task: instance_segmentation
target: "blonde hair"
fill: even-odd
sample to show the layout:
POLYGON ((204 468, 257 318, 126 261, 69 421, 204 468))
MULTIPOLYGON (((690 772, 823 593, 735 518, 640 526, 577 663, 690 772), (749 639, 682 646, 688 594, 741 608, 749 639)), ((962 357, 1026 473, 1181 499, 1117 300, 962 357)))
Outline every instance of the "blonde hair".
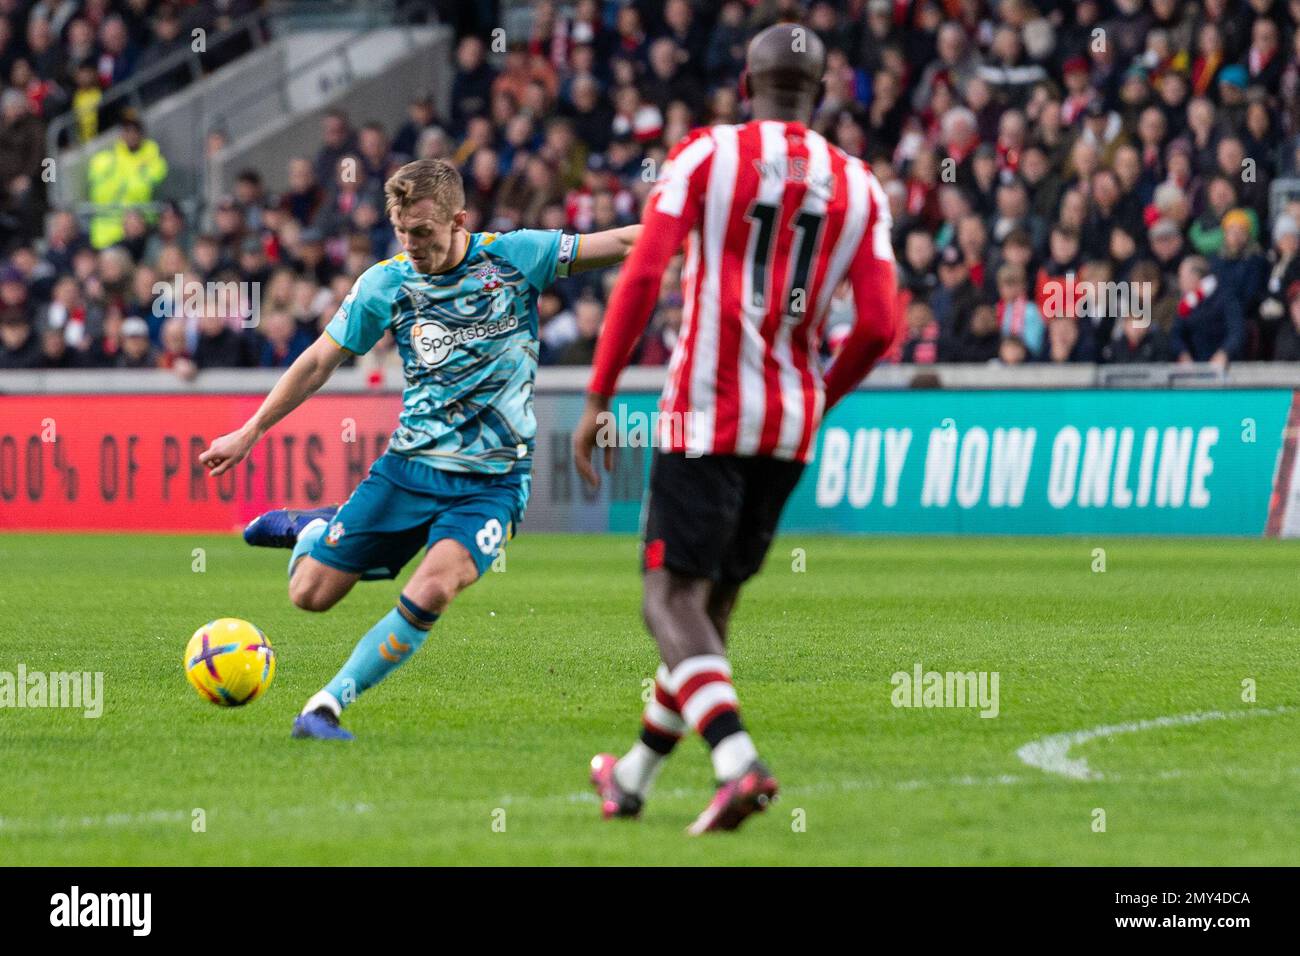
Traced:
POLYGON ((400 211, 415 203, 425 199, 433 199, 437 218, 449 222, 457 212, 464 208, 465 198, 462 176, 454 165, 442 159, 420 159, 406 164, 397 170, 385 183, 385 212, 391 215, 394 210, 400 211))

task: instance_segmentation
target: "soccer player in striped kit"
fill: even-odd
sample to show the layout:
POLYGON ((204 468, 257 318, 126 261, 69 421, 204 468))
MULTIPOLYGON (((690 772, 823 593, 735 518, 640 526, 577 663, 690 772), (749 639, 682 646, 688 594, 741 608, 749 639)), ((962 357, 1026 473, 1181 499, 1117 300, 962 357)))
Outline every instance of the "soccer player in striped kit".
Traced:
MULTIPOLYGON (((638 740, 622 759, 603 753, 592 759, 591 776, 606 816, 636 816, 661 764, 687 729, 696 731, 710 746, 718 792, 687 832, 733 829, 777 795, 777 785, 744 728, 725 650, 729 620, 742 584, 760 569, 784 505, 802 473, 823 413, 857 385, 894 338, 896 284, 887 198, 868 166, 809 129, 825 66, 824 48, 812 30, 779 23, 759 33, 749 44, 742 90, 753 106, 750 123, 696 128, 671 151, 642 216, 643 231, 621 272, 606 314, 583 415, 573 438, 576 465, 588 484, 600 484, 591 459, 620 374, 652 313, 664 269, 684 244, 682 329, 669 363, 643 521, 643 614, 663 658, 638 740), (831 297, 844 277, 850 280, 858 313, 855 327, 823 376, 818 350, 831 297)), ((604 467, 611 469, 614 449, 606 447, 604 467)))

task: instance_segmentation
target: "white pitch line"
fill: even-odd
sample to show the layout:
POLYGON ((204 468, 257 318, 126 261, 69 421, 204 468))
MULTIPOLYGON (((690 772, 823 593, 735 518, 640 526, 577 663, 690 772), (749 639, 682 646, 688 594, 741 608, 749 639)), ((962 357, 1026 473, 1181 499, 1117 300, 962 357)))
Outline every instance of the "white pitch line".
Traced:
POLYGON ((1147 730, 1192 725, 1209 721, 1279 714, 1294 709, 1283 706, 1274 708, 1200 712, 1101 726, 1084 730, 1053 734, 1031 741, 1017 750, 1017 755, 1024 764, 1071 779, 1094 781, 1104 779, 1105 775, 1090 768, 1085 757, 1070 758, 1069 752, 1072 747, 1096 739, 1147 730))
MULTIPOLYGON (((1116 774, 1106 776, 1089 768, 1086 759, 1069 757, 1071 747, 1099 738, 1146 730, 1190 725, 1216 720, 1281 714, 1296 711, 1295 707, 1280 706, 1275 708, 1202 712, 1156 718, 1049 735, 1027 743, 1015 752, 1022 762, 1046 772, 1081 780, 1119 779, 1116 774)), ((100 815, 67 816, 34 820, 0 817, 0 835, 8 834, 122 827, 134 828, 176 823, 191 819, 191 810, 156 810, 147 812, 100 815)), ((785 790, 786 799, 817 793, 886 789, 905 791, 944 787, 974 787, 1015 785, 1028 782, 1027 778, 1012 774, 895 780, 872 778, 814 782, 785 790)), ((590 791, 539 795, 502 795, 495 805, 550 803, 597 803, 596 795, 590 791)), ((658 798, 683 799, 708 795, 710 791, 702 786, 656 792, 658 798)), ((374 807, 363 803, 334 804, 336 812, 366 814, 374 807)), ((275 811, 279 817, 319 812, 321 806, 296 806, 275 811)), ((1199 776, 1198 772, 1173 769, 1162 772, 1149 779, 1162 780, 1185 776, 1199 776)), ((1300 768, 1291 768, 1289 774, 1300 775, 1300 768)), ((439 802, 452 802, 443 797, 439 802)))
MULTIPOLYGON (((0 817, 0 835, 31 833, 66 833, 71 831, 122 828, 142 828, 165 824, 188 823, 193 819, 193 809, 157 810, 142 812, 122 812, 99 815, 64 816, 32 819, 0 817)), ((364 802, 334 803, 326 806, 341 814, 364 814, 373 811, 373 806, 364 802)), ((319 812, 322 806, 303 805, 279 808, 274 811, 275 817, 298 816, 319 812)))
MULTIPOLYGON (((1003 774, 980 777, 967 775, 958 777, 902 780, 885 780, 874 778, 823 781, 789 787, 781 791, 784 801, 811 794, 887 789, 909 791, 927 788, 968 786, 972 787, 1014 785, 1025 781, 1025 777, 1003 774)), ((536 795, 503 795, 498 802, 502 807, 517 803, 525 804, 561 802, 566 803, 597 803, 598 799, 592 790, 562 794, 536 795)), ((652 800, 706 798, 714 791, 702 786, 652 791, 652 800)))

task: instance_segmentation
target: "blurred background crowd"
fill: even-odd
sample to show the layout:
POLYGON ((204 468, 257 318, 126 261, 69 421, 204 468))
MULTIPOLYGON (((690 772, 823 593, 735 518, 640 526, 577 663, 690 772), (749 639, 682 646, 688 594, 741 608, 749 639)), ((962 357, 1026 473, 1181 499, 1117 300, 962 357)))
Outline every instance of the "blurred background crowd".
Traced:
MULTIPOLYGON (((704 0, 536 2, 521 36, 494 35, 495 3, 444 4, 457 34, 450 110, 440 116, 431 90, 410 90, 407 122, 396 129, 336 110, 321 121, 319 150, 290 160, 287 191, 272 196, 257 169, 244 170, 222 202, 189 218, 176 203, 152 204, 168 163, 134 113, 101 114, 104 92, 188 42, 193 28, 254 9, 256 2, 160 3, 149 0, 0 0, 0 368, 162 367, 185 377, 210 367, 284 367, 320 332, 362 270, 396 250, 383 210, 383 181, 412 158, 447 157, 464 172, 471 230, 530 227, 587 232, 635 222, 667 150, 695 125, 746 120, 737 85, 748 37, 778 19, 797 20, 821 36, 829 51, 824 93, 812 125, 845 151, 869 161, 891 202, 904 324, 889 361, 1022 363, 1300 361, 1300 0, 1077 0, 1068 4, 1027 0, 704 0), (89 162, 88 196, 102 207, 90 216, 48 207, 44 186, 47 123, 70 110, 83 140, 112 127, 116 139, 89 162), (259 283, 260 317, 254 329, 233 309, 157 309, 156 283, 259 283)), ((563 280, 539 299, 543 364, 589 364, 615 271, 563 280)), ((650 366, 667 362, 682 320, 675 267, 634 360, 650 366)), ((854 319, 851 298, 844 288, 835 297, 825 348, 831 353, 854 319)), ((390 340, 361 362, 371 368, 397 362, 390 340)))

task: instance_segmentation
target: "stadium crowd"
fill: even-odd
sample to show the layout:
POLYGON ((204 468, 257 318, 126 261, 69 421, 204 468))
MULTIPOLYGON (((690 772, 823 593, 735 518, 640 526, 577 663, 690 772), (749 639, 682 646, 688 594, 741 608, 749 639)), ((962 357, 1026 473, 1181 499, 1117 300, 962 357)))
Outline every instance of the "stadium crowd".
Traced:
MULTIPOLYGON (((797 19, 819 34, 829 50, 825 87, 813 126, 844 150, 869 161, 892 206, 904 326, 890 360, 913 363, 1300 360, 1300 195, 1271 204, 1272 184, 1300 174, 1300 0, 1073 0, 761 0, 533 3, 531 30, 494 55, 484 29, 460 34, 447 115, 421 90, 397 130, 337 111, 323 118, 319 152, 290 160, 287 190, 271 196, 258 170, 241 172, 231 194, 195 223, 175 203, 109 212, 83 223, 69 210, 45 210, 40 173, 48 120, 99 95, 175 40, 182 9, 145 0, 0 0, 0 368, 163 367, 186 377, 205 367, 284 367, 319 333, 362 270, 396 250, 383 210, 383 181, 411 158, 447 157, 464 172, 471 229, 560 228, 584 232, 635 222, 667 150, 695 125, 745 119, 738 79, 748 36, 777 19, 797 19), (232 310, 158 310, 155 284, 184 281, 259 283, 260 319, 252 329, 232 310)), ((563 280, 539 300, 543 364, 589 364, 614 272, 563 280)), ((140 123, 129 116, 97 173, 135 202, 149 202, 166 168, 140 123)), ((682 321, 677 272, 671 270, 635 361, 665 364, 682 321)), ((853 321, 847 289, 832 306, 828 350, 853 321)), ((390 340, 361 361, 371 367, 397 361, 390 340)))

